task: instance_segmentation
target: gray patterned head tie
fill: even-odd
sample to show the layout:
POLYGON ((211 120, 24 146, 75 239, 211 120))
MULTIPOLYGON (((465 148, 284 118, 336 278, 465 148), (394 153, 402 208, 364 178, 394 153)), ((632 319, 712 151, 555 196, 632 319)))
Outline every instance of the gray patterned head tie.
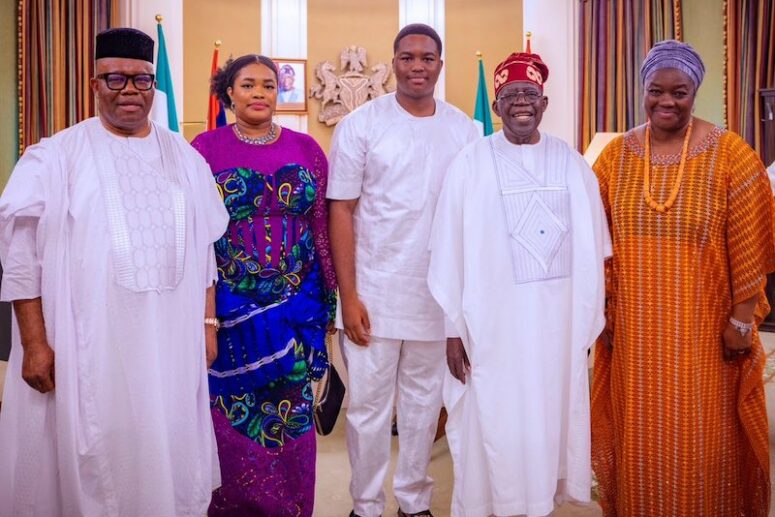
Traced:
POLYGON ((668 68, 676 69, 688 75, 694 84, 696 92, 702 82, 705 72, 705 68, 702 59, 692 46, 686 43, 673 40, 665 40, 654 45, 649 52, 641 66, 640 72, 641 80, 643 84, 659 69, 668 68))

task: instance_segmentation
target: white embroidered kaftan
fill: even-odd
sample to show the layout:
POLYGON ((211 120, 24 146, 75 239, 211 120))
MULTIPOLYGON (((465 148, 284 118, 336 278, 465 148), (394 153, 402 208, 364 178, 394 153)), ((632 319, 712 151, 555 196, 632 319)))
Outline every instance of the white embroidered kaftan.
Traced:
POLYGON ((552 512, 555 497, 589 501, 591 478, 587 351, 604 327, 604 257, 610 253, 610 241, 595 176, 581 157, 560 140, 542 133, 539 144, 517 146, 508 142, 501 131, 466 147, 452 163, 441 194, 432 229, 429 287, 448 318, 448 337, 462 337, 472 368, 465 386, 446 372, 443 398, 449 414, 447 434, 454 465, 453 517, 474 517, 519 515, 542 516, 552 512))
POLYGON ((109 134, 94 117, 26 149, 0 199, 0 256, 4 269, 2 300, 41 298, 48 341, 55 353, 55 391, 43 395, 29 388, 21 378, 22 350, 15 322, 0 425, 0 516, 204 516, 213 490, 220 482, 209 404, 203 325, 205 290, 216 279, 212 243, 224 233, 228 217, 206 162, 179 136, 155 125, 146 139, 122 138, 109 134))

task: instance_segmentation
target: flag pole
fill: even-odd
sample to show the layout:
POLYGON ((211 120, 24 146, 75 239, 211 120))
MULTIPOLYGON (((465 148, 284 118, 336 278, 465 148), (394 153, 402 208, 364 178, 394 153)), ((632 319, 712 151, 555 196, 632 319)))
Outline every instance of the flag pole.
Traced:
POLYGON ((151 113, 151 118, 155 121, 175 132, 179 132, 179 127, 172 79, 163 31, 162 22, 163 18, 161 14, 156 14, 157 28, 158 49, 156 63, 156 80, 154 100, 151 113))
MULTIPOLYGON (((226 125, 226 119, 225 112, 221 103, 214 94, 210 93, 208 104, 207 129, 209 131, 221 126, 226 125)), ((214 41, 214 47, 211 66, 211 73, 210 78, 214 77, 218 70, 219 47, 223 44, 219 38, 214 41)))
POLYGON ((532 53, 531 46, 531 42, 532 32, 528 31, 525 33, 526 39, 525 53, 532 53))
POLYGON ((482 135, 485 136, 492 134, 493 132, 492 120, 490 112, 490 104, 487 90, 483 60, 483 55, 481 51, 477 50, 476 55, 478 62, 478 80, 474 114, 473 118, 475 122, 480 129, 482 135))

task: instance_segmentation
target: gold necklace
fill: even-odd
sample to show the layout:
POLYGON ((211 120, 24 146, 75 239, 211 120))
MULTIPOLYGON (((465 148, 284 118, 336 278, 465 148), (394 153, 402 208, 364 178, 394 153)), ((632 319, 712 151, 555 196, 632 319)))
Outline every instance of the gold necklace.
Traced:
POLYGON ((654 200, 651 194, 650 174, 651 168, 651 141, 650 122, 647 123, 645 131, 645 160, 644 183, 643 188, 645 201, 650 207, 658 212, 663 213, 672 208, 677 198, 684 173, 685 165, 688 154, 689 143, 693 127, 693 117, 689 123, 686 134, 684 138, 677 177, 667 200, 663 205, 654 200))

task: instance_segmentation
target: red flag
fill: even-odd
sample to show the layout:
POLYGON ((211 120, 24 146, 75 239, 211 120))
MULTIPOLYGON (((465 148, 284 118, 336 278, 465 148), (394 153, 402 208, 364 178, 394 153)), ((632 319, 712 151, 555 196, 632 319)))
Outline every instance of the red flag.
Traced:
POLYGON ((528 53, 532 53, 531 46, 531 36, 532 36, 531 32, 527 32, 526 35, 526 45, 525 52, 528 53))
MULTIPOLYGON (((226 124, 226 118, 224 109, 222 104, 217 97, 217 96, 211 93, 209 97, 208 115, 207 122, 207 130, 211 130, 226 124)), ((215 42, 215 46, 213 54, 211 70, 211 78, 214 77, 218 69, 218 59, 220 42, 219 40, 215 42)))

